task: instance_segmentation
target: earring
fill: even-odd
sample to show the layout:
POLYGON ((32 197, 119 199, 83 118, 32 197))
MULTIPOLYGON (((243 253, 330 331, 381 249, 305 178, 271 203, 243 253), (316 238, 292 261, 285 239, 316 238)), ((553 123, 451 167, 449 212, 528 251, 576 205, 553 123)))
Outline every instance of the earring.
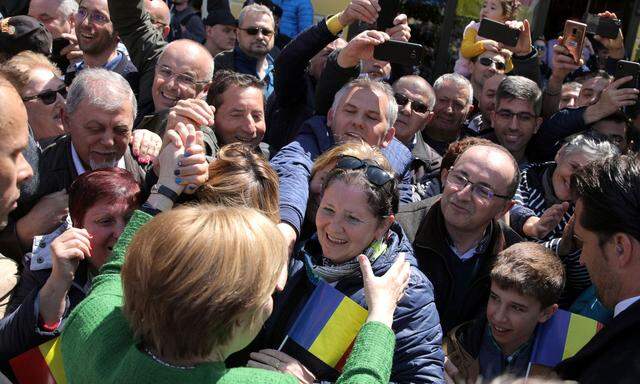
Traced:
POLYGON ((616 245, 616 252, 619 254, 621 254, 623 251, 622 247, 620 245, 616 245))

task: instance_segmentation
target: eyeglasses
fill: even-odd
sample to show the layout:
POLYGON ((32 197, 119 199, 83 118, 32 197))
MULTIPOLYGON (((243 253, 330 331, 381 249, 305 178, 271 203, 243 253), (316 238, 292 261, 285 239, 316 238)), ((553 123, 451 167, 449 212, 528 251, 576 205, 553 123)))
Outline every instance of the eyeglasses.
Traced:
POLYGON ((504 62, 497 60, 485 57, 483 57, 479 59, 480 64, 484 66, 490 67, 493 64, 495 64, 495 68, 498 70, 505 70, 506 66, 504 62))
POLYGON ((54 103, 57 99, 57 94, 59 94, 66 99, 67 94, 67 90, 65 86, 63 86, 56 90, 48 90, 35 95, 22 98, 23 102, 39 99, 46 105, 50 105, 54 103))
POLYGON ((102 25, 110 22, 109 17, 97 11, 93 12, 90 12, 85 8, 80 7, 76 13, 76 19, 78 23, 82 23, 89 16, 89 22, 102 25))
POLYGON ((404 107, 407 103, 411 102, 411 108, 414 112, 421 113, 425 113, 429 111, 429 107, 423 103, 419 101, 413 100, 408 97, 404 95, 399 93, 395 93, 394 96, 398 106, 404 107))
POLYGON ((274 31, 267 28, 261 27, 250 27, 248 28, 238 28, 243 31, 244 31, 248 34, 253 36, 259 34, 257 33, 262 33, 265 37, 269 37, 273 35, 274 31))
POLYGON ((195 88, 199 85, 209 84, 209 80, 201 81, 197 81, 193 76, 186 74, 182 74, 174 73, 168 66, 160 65, 156 67, 157 74, 165 80, 168 81, 175 76, 178 84, 184 88, 195 88))
POLYGON ((380 166, 366 162, 354 156, 342 155, 336 165, 337 169, 355 170, 364 169, 367 180, 376 186, 380 187, 393 180, 393 175, 381 168, 380 166))
POLYGON ((511 121, 515 115, 520 124, 527 124, 527 125, 535 123, 536 116, 527 112, 523 112, 515 113, 509 110, 503 109, 499 109, 501 110, 496 111, 496 115, 501 119, 505 121, 511 121))
POLYGON ((483 200, 490 201, 494 197, 498 197, 504 199, 510 199, 510 197, 505 195, 500 195, 494 192, 492 188, 488 186, 472 182, 464 176, 458 172, 451 169, 448 174, 446 180, 450 186, 458 190, 463 190, 467 185, 471 185, 471 191, 474 196, 483 200))

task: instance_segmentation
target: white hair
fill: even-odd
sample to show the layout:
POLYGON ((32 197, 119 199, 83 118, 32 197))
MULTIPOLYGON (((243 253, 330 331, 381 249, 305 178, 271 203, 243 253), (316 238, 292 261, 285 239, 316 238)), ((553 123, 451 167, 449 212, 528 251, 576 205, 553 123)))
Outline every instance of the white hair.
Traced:
POLYGON ((61 0, 60 3, 58 10, 67 18, 77 13, 79 7, 79 3, 75 0, 61 0))
POLYGON ((346 95, 354 88, 361 88, 370 90, 376 93, 381 93, 387 97, 387 105, 386 116, 388 124, 387 130, 395 125, 398 113, 398 106, 395 99, 393 90, 390 85, 384 82, 371 79, 367 77, 363 77, 351 81, 342 87, 336 94, 330 110, 333 116, 346 95))
POLYGON ((588 135, 580 134, 571 139, 571 140, 562 146, 558 152, 559 159, 564 159, 574 154, 583 154, 591 161, 601 158, 604 158, 620 154, 619 148, 607 140, 599 141, 588 135))
POLYGON ((238 19, 238 26, 241 26, 244 19, 247 13, 255 13, 266 14, 271 18, 273 22, 273 26, 275 27, 275 19, 273 14, 271 10, 267 7, 263 5, 254 3, 247 6, 243 8, 240 12, 238 19))
POLYGON ((459 88, 467 89, 468 93, 467 105, 473 104, 473 88, 471 83, 468 79, 461 75, 456 73, 448 73, 442 75, 433 83, 433 88, 437 95, 437 93, 441 88, 445 86, 445 83, 451 83, 455 84, 459 88))
POLYGON ((77 109, 82 100, 87 100, 89 104, 96 106, 107 111, 113 111, 118 110, 128 103, 132 106, 132 110, 133 120, 135 120, 137 111, 137 101, 133 92, 128 82, 118 73, 101 68, 90 68, 83 70, 76 76, 68 90, 68 95, 66 100, 65 111, 66 115, 72 115, 77 109))

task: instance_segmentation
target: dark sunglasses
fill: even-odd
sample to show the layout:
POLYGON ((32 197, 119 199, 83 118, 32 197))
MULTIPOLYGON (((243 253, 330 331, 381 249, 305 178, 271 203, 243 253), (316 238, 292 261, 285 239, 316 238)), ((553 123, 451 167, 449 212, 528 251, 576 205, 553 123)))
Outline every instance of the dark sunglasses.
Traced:
POLYGON ((67 94, 67 90, 65 86, 63 86, 56 90, 48 90, 33 96, 22 98, 24 102, 36 99, 41 99, 45 105, 49 105, 55 102, 57 98, 58 92, 62 97, 66 99, 67 94))
POLYGON ((408 97, 404 95, 399 93, 394 93, 394 97, 399 107, 404 107, 407 103, 411 102, 411 108, 414 112, 421 113, 425 113, 429 111, 429 107, 423 103, 419 101, 413 100, 408 97))
POLYGON ((342 155, 336 165, 336 169, 355 170, 364 169, 367 180, 376 186, 380 187, 393 180, 393 175, 381 168, 380 166, 366 162, 354 156, 342 155))
POLYGON ((503 70, 507 67, 505 63, 498 60, 494 60, 490 58, 484 57, 479 59, 480 64, 481 64, 488 67, 495 63, 496 70, 503 70))
POLYGON ((267 28, 259 27, 250 27, 248 28, 238 28, 243 31, 244 31, 248 34, 253 36, 258 34, 259 32, 263 35, 267 37, 274 35, 274 31, 267 28))

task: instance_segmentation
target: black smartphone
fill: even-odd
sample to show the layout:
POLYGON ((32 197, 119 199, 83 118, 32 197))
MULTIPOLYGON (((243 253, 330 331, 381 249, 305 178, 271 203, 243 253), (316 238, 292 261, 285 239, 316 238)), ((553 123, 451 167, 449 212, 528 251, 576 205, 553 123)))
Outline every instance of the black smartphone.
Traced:
POLYGON ((599 36, 613 39, 618 36, 621 25, 621 19, 615 19, 603 18, 593 14, 587 14, 585 22, 587 25, 587 33, 592 34, 599 35, 599 36))
POLYGON ((520 34, 519 30, 511 28, 506 24, 485 18, 480 22, 480 26, 478 30, 478 36, 488 39, 494 40, 503 44, 508 47, 516 47, 520 34))
POLYGON ((638 88, 639 84, 640 72, 640 64, 638 63, 624 60, 620 60, 616 63, 615 80, 628 76, 633 76, 633 79, 621 85, 619 88, 638 88))
POLYGON ((373 56, 375 59, 410 66, 416 66, 421 64, 424 59, 426 53, 423 46, 419 44, 412 43, 394 40, 389 40, 375 47, 373 56))

